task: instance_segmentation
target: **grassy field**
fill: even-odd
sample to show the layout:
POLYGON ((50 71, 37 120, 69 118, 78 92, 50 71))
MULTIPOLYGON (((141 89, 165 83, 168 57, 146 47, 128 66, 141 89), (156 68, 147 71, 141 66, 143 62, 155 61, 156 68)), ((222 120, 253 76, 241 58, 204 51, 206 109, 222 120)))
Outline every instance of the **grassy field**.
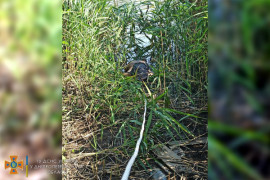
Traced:
POLYGON ((207 44, 208 32, 207 1, 196 1, 192 2, 172 0, 158 1, 142 1, 138 4, 126 3, 127 4, 110 3, 106 0, 80 1, 65 0, 63 4, 63 30, 62 47, 63 51, 62 72, 63 93, 62 100, 63 121, 62 125, 63 139, 63 152, 62 156, 64 161, 63 178, 70 179, 80 178, 97 179, 120 179, 126 164, 134 149, 141 125, 145 98, 147 99, 147 121, 143 141, 140 147, 139 155, 132 170, 131 177, 138 179, 145 179, 152 175, 150 171, 158 167, 162 167, 162 160, 152 151, 164 144, 178 154, 183 149, 186 154, 183 161, 186 166, 193 164, 192 171, 180 171, 173 169, 161 170, 169 177, 191 177, 196 176, 207 179, 207 148, 205 144, 172 148, 171 143, 191 139, 196 139, 207 136, 207 73, 208 69, 207 44), (153 76, 148 79, 146 87, 134 77, 123 77, 122 72, 123 67, 131 60, 143 60, 147 59, 154 72, 153 76), (151 44, 143 47, 141 40, 136 34, 144 35, 151 44))

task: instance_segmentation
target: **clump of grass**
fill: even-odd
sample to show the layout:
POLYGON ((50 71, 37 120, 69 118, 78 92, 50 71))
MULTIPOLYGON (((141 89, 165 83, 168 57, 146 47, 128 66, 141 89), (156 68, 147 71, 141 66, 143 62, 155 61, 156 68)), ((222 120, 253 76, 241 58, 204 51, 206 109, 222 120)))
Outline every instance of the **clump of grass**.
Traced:
POLYGON ((65 0, 63 4, 63 107, 64 114, 63 122, 63 145, 65 149, 64 157, 82 157, 77 153, 94 152, 92 163, 88 163, 92 157, 87 157, 83 164, 90 165, 92 169, 90 176, 102 176, 100 172, 120 177, 127 159, 135 146, 140 128, 143 109, 143 97, 147 97, 149 114, 141 152, 137 166, 147 169, 152 167, 146 160, 153 145, 168 141, 194 137, 194 133, 180 121, 188 118, 195 122, 199 123, 197 113, 206 106, 206 89, 207 55, 206 48, 207 20, 206 13, 208 2, 192 3, 169 0, 163 2, 155 1, 143 1, 137 4, 127 3, 115 6, 107 0, 93 1, 71 1, 65 0), (147 88, 133 77, 126 78, 122 74, 122 67, 130 60, 139 60, 147 58, 156 74, 148 80, 147 88), (136 36, 143 33, 151 44, 142 47, 141 39, 136 36), (195 110, 184 110, 182 102, 190 105, 195 110), (109 165, 104 162, 115 162, 109 165))

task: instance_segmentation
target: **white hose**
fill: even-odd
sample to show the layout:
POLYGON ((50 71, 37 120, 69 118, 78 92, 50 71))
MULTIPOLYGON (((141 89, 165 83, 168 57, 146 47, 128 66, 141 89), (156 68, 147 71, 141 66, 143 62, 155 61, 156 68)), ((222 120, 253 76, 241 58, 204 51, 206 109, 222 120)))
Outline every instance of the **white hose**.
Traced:
POLYGON ((143 135, 145 123, 146 110, 147 102, 145 98, 145 109, 143 119, 143 123, 141 128, 140 135, 139 139, 137 140, 136 147, 134 153, 129 161, 127 165, 124 173, 121 179, 122 180, 128 180, 129 175, 131 170, 131 168, 138 154, 139 150, 139 148, 143 135))

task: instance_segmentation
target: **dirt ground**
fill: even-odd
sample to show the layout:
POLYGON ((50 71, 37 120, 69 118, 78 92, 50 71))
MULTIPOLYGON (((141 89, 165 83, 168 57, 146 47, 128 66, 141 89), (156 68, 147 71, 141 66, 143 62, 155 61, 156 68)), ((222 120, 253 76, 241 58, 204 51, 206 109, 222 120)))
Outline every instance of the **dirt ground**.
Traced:
MULTIPOLYGON (((123 142, 121 138, 115 138, 125 118, 126 117, 116 117, 116 123, 111 126, 109 120, 101 118, 101 121, 97 122, 89 115, 85 113, 83 107, 78 106, 79 100, 74 105, 74 98, 71 102, 71 93, 76 99, 76 95, 70 91, 63 92, 63 121, 62 125, 63 139, 63 179, 111 179, 115 180, 120 179, 124 171, 126 165, 129 159, 124 152, 132 153, 134 148, 127 149, 123 146, 123 142), (96 141, 92 141, 94 137, 96 141)), ((130 179, 154 179, 154 172, 158 171, 166 175, 167 179, 207 179, 207 171, 208 167, 207 158, 208 154, 207 133, 207 102, 204 100, 198 100, 200 104, 200 109, 192 107, 188 102, 184 102, 180 107, 182 112, 190 113, 201 112, 197 114, 201 119, 187 118, 181 121, 194 135, 193 139, 183 134, 183 139, 174 139, 173 141, 165 129, 160 129, 160 137, 152 137, 154 144, 158 144, 163 146, 175 155, 178 159, 172 159, 166 160, 159 156, 153 149, 148 152, 144 152, 144 157, 140 152, 137 158, 130 174, 130 179), (169 166, 172 162, 172 167, 169 166), (149 166, 153 171, 151 172, 149 166)), ((152 123, 161 119, 153 117, 152 123)), ((173 118, 180 119, 180 115, 173 118)), ((133 132, 136 133, 135 137, 138 137, 138 132, 133 132)), ((107 113, 105 109, 103 113, 107 113)))

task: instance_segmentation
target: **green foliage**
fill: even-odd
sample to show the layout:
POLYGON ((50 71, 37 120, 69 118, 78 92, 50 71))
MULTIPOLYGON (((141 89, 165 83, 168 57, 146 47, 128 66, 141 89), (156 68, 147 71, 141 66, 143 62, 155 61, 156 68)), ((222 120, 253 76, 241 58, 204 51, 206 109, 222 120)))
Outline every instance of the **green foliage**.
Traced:
MULTIPOLYGON (((180 139, 184 134, 188 137, 193 137, 192 132, 180 122, 182 118, 188 117, 197 118, 197 116, 176 110, 173 106, 180 107, 181 101, 189 101, 198 108, 202 104, 197 104, 192 100, 197 97, 203 97, 206 103, 207 55, 207 1, 196 3, 182 2, 174 0, 158 1, 142 1, 138 3, 127 3, 117 6, 112 6, 108 0, 92 1, 71 1, 65 0, 63 4, 63 81, 64 85, 63 96, 67 97, 74 87, 72 98, 62 105, 72 110, 81 105, 84 113, 90 114, 97 121, 106 126, 117 126, 121 119, 121 124, 118 128, 116 140, 123 138, 123 151, 127 152, 126 147, 135 147, 137 137, 140 129, 144 102, 143 97, 147 97, 149 114, 144 137, 142 152, 147 153, 154 144, 153 137, 159 135, 162 128, 173 139, 180 139), (149 79, 146 86, 141 82, 136 81, 135 77, 123 77, 122 72, 123 66, 131 59, 138 60, 145 59, 151 57, 150 63, 155 75, 149 79), (146 46, 140 37, 138 39, 138 34, 143 35, 150 43, 146 46)), ((97 148, 96 139, 94 135, 94 140, 91 146, 97 148)), ((144 164, 139 160, 140 165, 144 164)))

